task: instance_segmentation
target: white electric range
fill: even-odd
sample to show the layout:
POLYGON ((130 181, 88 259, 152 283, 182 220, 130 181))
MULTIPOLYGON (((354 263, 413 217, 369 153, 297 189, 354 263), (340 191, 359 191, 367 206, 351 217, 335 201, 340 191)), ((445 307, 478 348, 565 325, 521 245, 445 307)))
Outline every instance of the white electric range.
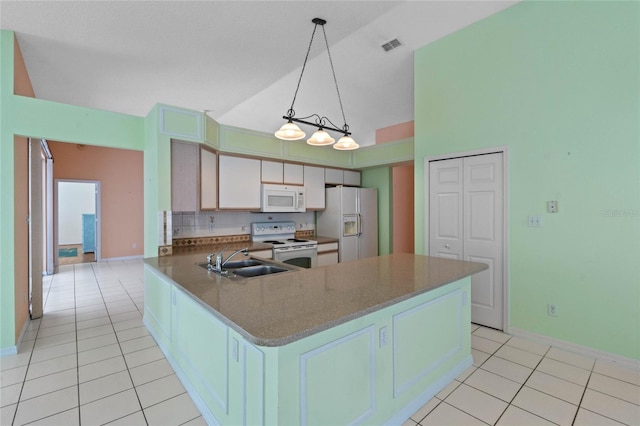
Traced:
POLYGON ((257 222, 251 224, 252 241, 271 244, 273 260, 298 266, 308 268, 315 267, 317 263, 317 241, 295 238, 295 234, 296 226, 295 222, 257 222))

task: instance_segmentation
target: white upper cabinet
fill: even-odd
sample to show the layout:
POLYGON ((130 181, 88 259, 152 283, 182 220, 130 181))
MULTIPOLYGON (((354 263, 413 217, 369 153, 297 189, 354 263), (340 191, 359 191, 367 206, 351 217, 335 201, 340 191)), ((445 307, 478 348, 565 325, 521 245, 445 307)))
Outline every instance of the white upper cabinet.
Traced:
POLYGON ((359 171, 345 170, 343 171, 344 175, 344 185, 353 186, 361 186, 361 172, 359 171))
POLYGON ((171 207, 172 211, 185 212, 194 212, 198 210, 198 171, 199 167, 198 154, 199 145, 194 143, 171 141, 171 207))
POLYGON ((304 178, 303 165, 299 164, 284 163, 284 179, 283 183, 287 184, 300 185, 304 185, 304 178))
POLYGON ((260 207, 261 177, 261 160, 250 158, 237 157, 224 155, 220 155, 219 160, 219 209, 225 209, 248 210, 257 211, 260 207))
POLYGON ((325 178, 327 184, 336 185, 359 186, 361 185, 361 172, 359 171, 327 168, 325 170, 325 178))
POLYGON ((338 185, 342 185, 344 183, 344 179, 343 170, 339 169, 326 168, 325 171, 325 183, 330 184, 338 185))
POLYGON ((321 167, 308 166, 306 164, 303 168, 304 176, 306 210, 321 210, 325 209, 325 169, 321 167))
POLYGON ((281 162, 262 160, 261 163, 261 181, 264 183, 270 183, 283 184, 283 163, 281 162))
POLYGON ((213 210, 217 209, 218 188, 217 159, 217 153, 201 147, 200 150, 200 210, 213 210))
POLYGON ((217 152, 200 147, 199 144, 187 142, 171 141, 171 210, 179 212, 195 212, 201 210, 217 210, 218 188, 217 152))

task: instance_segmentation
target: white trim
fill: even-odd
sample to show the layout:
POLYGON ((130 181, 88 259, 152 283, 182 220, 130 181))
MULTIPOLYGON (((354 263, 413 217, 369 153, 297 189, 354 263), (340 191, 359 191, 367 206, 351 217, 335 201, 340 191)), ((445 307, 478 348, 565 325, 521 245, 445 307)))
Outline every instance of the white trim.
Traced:
POLYGON ((425 404, 453 381, 468 368, 472 366, 473 360, 472 355, 469 355, 454 367, 446 374, 437 380, 402 409, 394 414, 391 418, 384 422, 384 425, 398 425, 402 424, 421 408, 425 404))
POLYGON ((423 221, 424 225, 423 246, 423 252, 429 256, 429 162, 433 161, 495 153, 502 153, 503 179, 503 239, 502 243, 503 247, 503 263, 502 267, 503 271, 503 331, 510 334, 509 319, 510 321, 509 296, 510 279, 509 270, 509 182, 508 176, 509 174, 509 163, 508 146, 503 145, 495 147, 460 152, 450 153, 424 157, 424 168, 423 172, 424 178, 423 198, 424 202, 424 216, 423 221))
POLYGON ((304 353, 299 356, 299 381, 300 425, 308 425, 307 412, 307 390, 308 385, 307 378, 307 363, 314 357, 337 348, 344 344, 362 336, 368 337, 369 349, 369 379, 370 383, 369 388, 369 406, 357 418, 352 421, 352 424, 361 424, 370 416, 376 412, 376 356, 375 333, 375 325, 371 325, 351 333, 336 340, 329 342, 304 353))
POLYGON ((159 129, 161 133, 170 136, 180 138, 187 138, 201 142, 203 138, 203 114, 200 112, 181 109, 171 107, 163 105, 160 105, 159 110, 159 129), (183 133, 177 133, 168 131, 165 126, 165 112, 168 111, 176 114, 180 114, 191 117, 196 119, 197 130, 195 134, 183 133))
POLYGON ((21 345, 23 341, 26 332, 31 321, 32 320, 28 319, 24 323, 21 331, 15 345, 0 349, 0 358, 6 356, 16 355, 18 353, 18 349, 21 345))
MULTIPOLYGON (((417 383, 454 356, 463 349, 462 342, 462 319, 463 309, 462 297, 463 291, 459 288, 453 291, 404 311, 392 316, 393 350, 392 364, 393 388, 393 395, 395 399, 399 397, 417 383), (398 345, 397 337, 399 334, 400 320, 406 317, 417 313, 421 313, 426 309, 438 304, 446 302, 452 298, 457 299, 457 310, 456 315, 457 324, 456 329, 458 334, 456 344, 438 359, 426 366, 420 371, 416 371, 413 377, 403 383, 399 383, 398 374, 398 357, 397 353, 398 345)), ((452 322, 448 317, 447 321, 452 322)))
POLYGON ((99 262, 105 262, 122 261, 133 260, 142 259, 145 257, 142 255, 136 255, 132 256, 117 257, 109 258, 103 258, 98 261, 99 262))
POLYGON ((579 354, 585 356, 617 364, 622 367, 640 370, 640 360, 629 358, 616 354, 562 340, 539 334, 516 328, 511 327, 509 333, 511 335, 539 343, 552 346, 556 348, 579 354))
POLYGON ((54 252, 54 262, 56 266, 59 266, 58 248, 59 244, 59 224, 60 218, 58 217, 59 193, 59 182, 76 183, 83 183, 94 184, 95 192, 94 196, 96 225, 95 244, 95 258, 96 262, 102 261, 101 256, 101 182, 94 180, 68 179, 55 179, 55 194, 54 198, 55 226, 55 238, 53 250, 54 252))
POLYGON ((195 406, 200 412, 208 425, 219 425, 221 424, 216 418, 205 402, 191 383, 186 374, 169 350, 162 342, 157 333, 148 319, 143 317, 143 322, 149 332, 154 339, 161 350, 187 392, 193 401, 195 406))

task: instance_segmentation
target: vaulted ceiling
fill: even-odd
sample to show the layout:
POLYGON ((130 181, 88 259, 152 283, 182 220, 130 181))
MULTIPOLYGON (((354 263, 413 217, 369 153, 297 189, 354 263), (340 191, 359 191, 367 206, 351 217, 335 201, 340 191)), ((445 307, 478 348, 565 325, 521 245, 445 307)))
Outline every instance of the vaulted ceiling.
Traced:
MULTIPOLYGON (((508 7, 516 1, 122 1, 1 1, 0 6, 0 27, 15 31, 37 97, 63 103, 141 116, 145 116, 157 102, 202 111, 222 124, 273 133, 284 122, 282 118, 291 104, 313 28, 312 19, 318 16, 328 21, 325 27, 346 118, 355 139, 363 146, 375 143, 375 129, 413 120, 413 54, 414 50, 508 7), (403 45, 387 52, 380 46, 397 38, 403 45)), ((320 31, 316 36, 295 105, 298 117, 316 113, 328 117, 341 128, 343 121, 323 38, 320 31)))

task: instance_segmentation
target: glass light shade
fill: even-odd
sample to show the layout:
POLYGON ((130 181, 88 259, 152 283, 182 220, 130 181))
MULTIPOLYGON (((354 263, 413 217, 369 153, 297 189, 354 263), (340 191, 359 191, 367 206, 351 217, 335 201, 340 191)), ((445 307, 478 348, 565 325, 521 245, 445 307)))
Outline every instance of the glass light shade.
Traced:
POLYGON ((278 139, 285 140, 298 140, 302 139, 307 135, 294 123, 289 121, 282 126, 276 133, 275 131, 275 135, 278 139))
POLYGON ((320 129, 313 134, 311 138, 306 141, 310 145, 318 146, 331 145, 336 141, 325 131, 320 129))
POLYGON ((360 147, 359 146, 350 136, 344 135, 346 136, 341 137, 338 141, 333 147, 334 149, 341 150, 354 150, 360 147))

